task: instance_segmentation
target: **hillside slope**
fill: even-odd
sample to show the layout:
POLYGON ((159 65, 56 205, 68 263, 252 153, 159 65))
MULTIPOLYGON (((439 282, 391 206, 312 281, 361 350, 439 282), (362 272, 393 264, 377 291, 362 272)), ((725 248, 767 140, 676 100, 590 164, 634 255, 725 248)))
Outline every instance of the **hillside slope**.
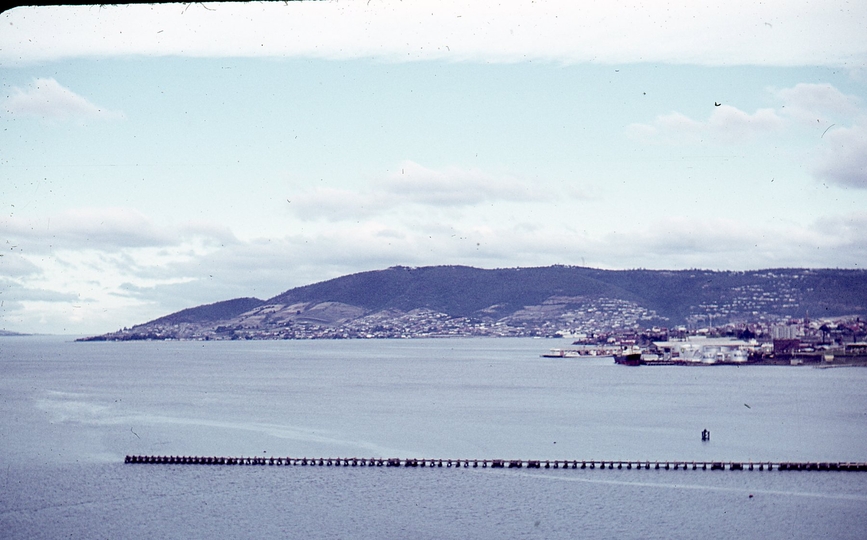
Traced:
POLYGON ((161 339, 165 338, 208 339, 334 337, 388 337, 440 335, 466 335, 469 327, 472 335, 549 335, 555 332, 598 332, 658 326, 722 324, 728 322, 772 321, 789 317, 858 315, 867 318, 867 272, 860 270, 773 269, 747 272, 627 270, 607 270, 562 266, 486 270, 463 266, 397 267, 354 274, 288 290, 268 300, 242 298, 186 309, 129 329, 89 339, 161 339))

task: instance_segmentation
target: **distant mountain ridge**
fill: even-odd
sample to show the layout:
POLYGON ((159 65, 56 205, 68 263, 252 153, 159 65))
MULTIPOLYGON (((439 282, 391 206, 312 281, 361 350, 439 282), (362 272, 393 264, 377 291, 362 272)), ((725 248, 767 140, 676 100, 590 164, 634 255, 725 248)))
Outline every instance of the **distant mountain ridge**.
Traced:
POLYGON ((558 328, 573 331, 591 328, 621 328, 653 324, 666 326, 703 324, 798 317, 867 316, 867 273, 863 270, 813 269, 775 269, 739 272, 698 270, 607 270, 559 265, 533 268, 483 269, 463 266, 397 267, 353 274, 288 290, 268 300, 241 298, 186 309, 125 330, 89 339, 230 338, 365 337, 390 337, 410 335, 453 335, 457 326, 487 329, 494 325, 509 329, 521 328, 543 334, 558 328))
POLYGON ((0 337, 13 337, 24 336, 29 335, 0 329, 0 337))

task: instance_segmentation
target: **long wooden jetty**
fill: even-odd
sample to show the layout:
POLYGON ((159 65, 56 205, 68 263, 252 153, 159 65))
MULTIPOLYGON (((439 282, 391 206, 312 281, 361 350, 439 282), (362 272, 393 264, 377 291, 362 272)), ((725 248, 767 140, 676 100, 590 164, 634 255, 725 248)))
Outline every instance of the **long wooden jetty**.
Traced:
POLYGON ((133 464, 243 465, 343 467, 384 467, 471 468, 587 469, 685 470, 774 471, 848 471, 867 472, 867 462, 774 462, 694 461, 630 461, 566 460, 444 459, 405 458, 377 458, 339 457, 333 458, 189 456, 127 455, 124 463, 133 464))

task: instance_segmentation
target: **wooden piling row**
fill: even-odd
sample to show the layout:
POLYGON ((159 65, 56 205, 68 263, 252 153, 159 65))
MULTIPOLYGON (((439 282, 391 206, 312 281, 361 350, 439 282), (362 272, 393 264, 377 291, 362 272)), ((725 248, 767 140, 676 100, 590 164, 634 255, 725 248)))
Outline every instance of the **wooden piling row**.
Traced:
POLYGON ((399 458, 373 458, 343 457, 331 458, 189 456, 153 456, 127 455, 124 463, 135 464, 184 464, 207 465, 259 465, 282 466, 333 466, 337 467, 360 466, 377 467, 480 468, 583 469, 619 469, 688 470, 773 471, 850 471, 867 472, 867 463, 863 462, 736 462, 636 461, 554 460, 502 460, 399 458))

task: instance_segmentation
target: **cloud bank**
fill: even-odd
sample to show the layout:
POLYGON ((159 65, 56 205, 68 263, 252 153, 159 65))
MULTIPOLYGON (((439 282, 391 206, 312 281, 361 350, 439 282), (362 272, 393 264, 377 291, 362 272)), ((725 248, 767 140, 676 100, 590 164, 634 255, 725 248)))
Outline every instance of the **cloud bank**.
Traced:
POLYGON ((707 120, 703 121, 693 119, 679 112, 673 112, 657 116, 652 124, 634 123, 627 127, 627 134, 637 139, 652 142, 680 143, 685 142, 703 142, 736 143, 745 142, 754 137, 781 129, 784 125, 783 119, 772 109, 760 109, 751 114, 729 105, 716 106, 707 120))
POLYGON ((771 92, 782 102, 782 108, 786 109, 785 114, 790 117, 812 125, 817 119, 827 121, 829 117, 842 118, 857 116, 860 112, 859 107, 861 101, 858 97, 844 94, 830 84, 800 83, 793 87, 771 92))
POLYGON ((867 189, 867 129, 863 123, 849 128, 832 129, 827 132, 824 137, 827 141, 827 146, 823 155, 814 171, 815 175, 830 182, 843 186, 863 189, 867 189))
POLYGON ((14 87, 11 94, 3 103, 3 110, 8 114, 14 116, 33 116, 48 120, 114 120, 124 118, 122 113, 101 108, 69 89, 61 85, 52 78, 36 78, 27 89, 14 87))
POLYGON ((762 109, 749 113, 729 105, 718 104, 706 120, 697 120, 677 111, 657 116, 651 123, 635 123, 626 127, 625 133, 633 139, 652 144, 706 143, 728 145, 748 143, 758 137, 770 137, 788 135, 793 131, 814 133, 821 157, 812 164, 812 173, 816 180, 850 188, 867 189, 867 114, 857 96, 845 95, 832 85, 800 83, 790 88, 768 91, 779 103, 779 107, 762 109))
POLYGON ((440 60, 482 62, 538 61, 615 63, 654 62, 707 65, 835 65, 856 69, 865 65, 867 46, 862 33, 867 24, 867 7, 863 2, 788 0, 751 1, 735 0, 723 3, 681 2, 628 2, 624 0, 596 3, 561 0, 509 0, 471 3, 455 0, 444 0, 434 4, 391 0, 323 2, 260 2, 102 6, 20 7, 4 12, 0 18, 0 60, 5 64, 52 61, 62 58, 130 55, 216 57, 249 57, 376 58, 389 61, 440 60))
POLYGON ((410 160, 399 163, 394 172, 355 189, 346 189, 326 187, 300 192, 287 199, 294 214, 305 220, 354 221, 398 209, 405 209, 409 206, 418 205, 436 208, 457 209, 473 206, 488 201, 506 201, 521 202, 538 201, 546 198, 535 183, 506 174, 493 174, 477 169, 452 166, 437 170, 425 167, 410 160))
MULTIPOLYGON (((831 256, 836 266, 859 268, 867 258, 867 213, 825 218, 811 223, 792 223, 758 227, 741 220, 708 217, 704 221, 660 214, 647 227, 588 234, 564 221, 530 226, 522 222, 495 222, 484 225, 471 222, 443 223, 425 218, 390 226, 377 219, 362 220, 357 226, 328 228, 309 233, 293 232, 281 238, 227 239, 229 233, 216 224, 184 224, 173 227, 153 225, 145 215, 99 223, 102 242, 93 242, 87 231, 98 226, 70 225, 65 237, 71 241, 50 247, 37 234, 23 235, 21 229, 3 231, 12 241, 0 259, 0 297, 7 329, 50 328, 58 333, 68 326, 78 332, 99 333, 135 324, 195 305, 244 296, 270 297, 287 289, 351 273, 402 264, 411 265, 462 264, 481 267, 547 266, 554 262, 608 268, 718 268, 721 260, 729 270, 787 266, 827 267, 831 256), (129 236, 129 222, 145 224, 142 236, 129 236)), ((103 215, 113 216, 116 211, 108 208, 103 215)))

